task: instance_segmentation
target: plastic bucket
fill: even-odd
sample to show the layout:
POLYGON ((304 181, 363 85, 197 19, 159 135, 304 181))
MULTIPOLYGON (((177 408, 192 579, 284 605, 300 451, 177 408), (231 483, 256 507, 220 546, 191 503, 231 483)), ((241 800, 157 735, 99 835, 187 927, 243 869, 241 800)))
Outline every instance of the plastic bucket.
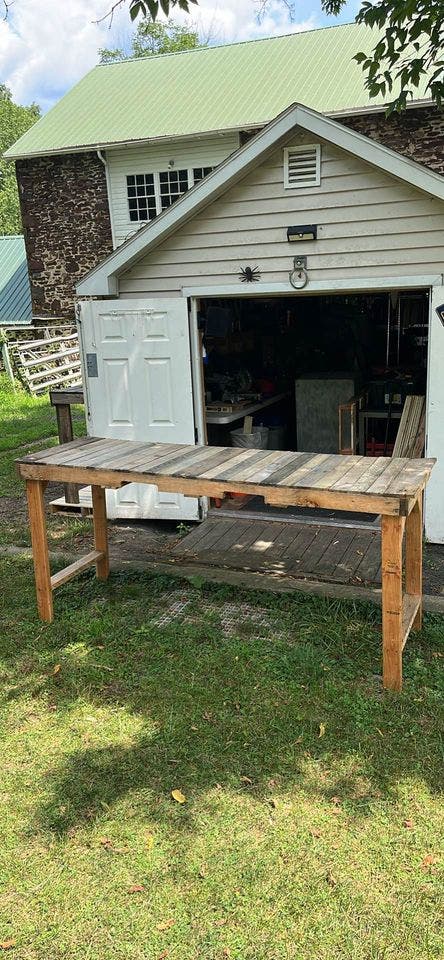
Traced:
POLYGON ((268 449, 268 441, 269 431, 268 427, 258 426, 253 426, 251 434, 245 434, 241 428, 230 432, 231 441, 231 445, 235 447, 255 449, 268 449))

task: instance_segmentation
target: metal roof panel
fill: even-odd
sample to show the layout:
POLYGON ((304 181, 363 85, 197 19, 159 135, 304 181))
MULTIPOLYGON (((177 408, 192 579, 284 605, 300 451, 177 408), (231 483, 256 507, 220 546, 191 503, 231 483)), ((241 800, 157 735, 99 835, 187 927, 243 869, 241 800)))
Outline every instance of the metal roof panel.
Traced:
MULTIPOLYGON (((352 58, 360 50, 370 51, 374 47, 378 34, 364 25, 353 23, 271 38, 206 48, 97 66, 89 73, 7 151, 6 156, 21 157, 144 140, 185 137, 231 129, 263 126, 296 100, 324 114, 383 105, 384 97, 370 99, 365 87, 363 70, 352 58)), ((417 99, 424 98, 425 80, 422 88, 418 88, 417 99)))
POLYGON ((0 236, 0 325, 25 324, 30 323, 32 319, 31 297, 24 240, 23 236, 0 236))

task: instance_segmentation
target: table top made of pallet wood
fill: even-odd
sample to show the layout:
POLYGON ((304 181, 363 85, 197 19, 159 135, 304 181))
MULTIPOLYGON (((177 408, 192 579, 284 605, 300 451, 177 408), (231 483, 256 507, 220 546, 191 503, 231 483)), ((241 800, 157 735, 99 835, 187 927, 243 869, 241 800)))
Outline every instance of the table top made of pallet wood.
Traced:
POLYGON ((25 479, 80 483, 115 488, 131 482, 155 484, 159 490, 194 496, 222 497, 227 493, 236 492, 263 496, 266 502, 282 506, 297 504, 393 515, 407 515, 428 481, 435 460, 355 456, 287 451, 243 449, 228 447, 164 444, 87 437, 20 458, 16 461, 19 474, 25 479))

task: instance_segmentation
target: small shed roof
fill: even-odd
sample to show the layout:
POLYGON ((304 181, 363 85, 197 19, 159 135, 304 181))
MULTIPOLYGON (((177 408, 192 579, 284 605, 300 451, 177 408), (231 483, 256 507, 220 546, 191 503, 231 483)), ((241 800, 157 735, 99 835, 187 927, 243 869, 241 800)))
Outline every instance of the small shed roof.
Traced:
MULTIPOLYGON (((184 137, 226 130, 261 127, 296 100, 320 112, 331 114, 381 107, 390 96, 371 99, 366 89, 363 71, 353 58, 359 50, 371 52, 379 35, 365 25, 353 23, 271 38, 126 61, 95 67, 43 117, 26 132, 5 154, 9 158, 43 155, 131 142, 184 137)), ((422 79, 417 91, 418 101, 425 96, 426 79, 422 79)))
POLYGON ((0 325, 7 326, 16 324, 21 325, 31 323, 32 315, 31 296, 24 240, 23 236, 0 236, 0 325))

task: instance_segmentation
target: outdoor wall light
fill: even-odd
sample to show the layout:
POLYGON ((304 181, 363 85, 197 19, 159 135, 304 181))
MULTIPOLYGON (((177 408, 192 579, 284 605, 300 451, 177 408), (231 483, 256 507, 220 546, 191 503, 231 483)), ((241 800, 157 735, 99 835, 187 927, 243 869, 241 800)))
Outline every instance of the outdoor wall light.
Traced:
POLYGON ((317 225, 310 224, 312 225, 300 225, 287 227, 287 239, 289 242, 309 240, 317 240, 317 225))

